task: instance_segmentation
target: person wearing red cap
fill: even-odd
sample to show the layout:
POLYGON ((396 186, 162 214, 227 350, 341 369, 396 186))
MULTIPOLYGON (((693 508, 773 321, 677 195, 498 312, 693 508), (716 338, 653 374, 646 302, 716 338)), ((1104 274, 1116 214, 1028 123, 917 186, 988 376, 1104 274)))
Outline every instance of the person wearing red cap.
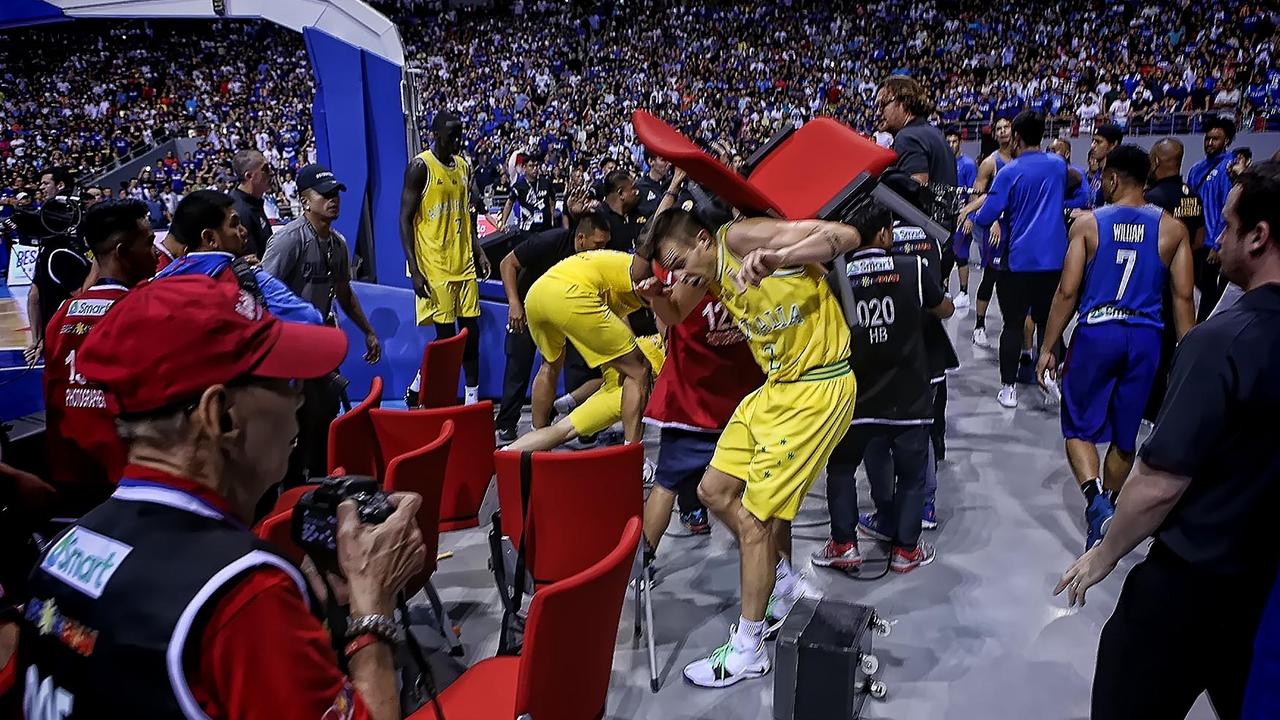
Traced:
POLYGON ((125 296, 91 334, 80 351, 77 370, 104 389, 130 447, 128 465, 115 493, 53 542, 32 573, 20 637, 20 673, 28 716, 187 718, 400 718, 391 643, 398 638, 392 617, 395 595, 424 564, 424 546, 415 518, 422 499, 415 494, 393 494, 394 513, 378 526, 360 523, 354 502, 342 502, 337 511, 338 564, 346 578, 353 631, 367 631, 345 639, 349 678, 341 673, 327 632, 308 610, 309 593, 301 572, 248 529, 258 498, 283 475, 297 429, 298 381, 330 373, 346 355, 348 341, 339 329, 280 321, 244 289, 200 275, 155 280, 125 296))
POLYGON ((123 469, 126 451, 116 432, 113 418, 105 404, 102 390, 89 383, 77 367, 77 353, 93 329, 131 288, 154 274, 156 262, 151 250, 155 235, 149 223, 147 206, 139 200, 125 200, 98 203, 87 211, 80 227, 83 236, 93 253, 100 276, 89 288, 63 303, 51 319, 46 330, 44 388, 49 479, 59 491, 57 513, 77 516, 101 502, 110 494, 123 469))

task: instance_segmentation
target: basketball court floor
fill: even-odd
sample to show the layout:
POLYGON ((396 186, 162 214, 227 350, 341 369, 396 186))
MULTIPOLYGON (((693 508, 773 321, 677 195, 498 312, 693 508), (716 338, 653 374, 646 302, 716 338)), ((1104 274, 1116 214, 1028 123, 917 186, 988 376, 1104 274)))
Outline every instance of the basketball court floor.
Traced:
MULTIPOLYGON (((809 568, 808 556, 828 534, 824 479, 815 484, 797 519, 794 547, 798 566, 825 595, 872 606, 895 623, 890 637, 872 639, 888 694, 883 701, 868 699, 863 717, 899 720, 1075 720, 1088 718, 1091 681, 1099 631, 1113 609, 1124 576, 1146 549, 1145 544, 1089 593, 1086 607, 1067 611, 1064 599, 1050 594, 1060 575, 1081 552, 1084 538, 1083 499, 1065 464, 1056 410, 1042 410, 1039 391, 1022 387, 1018 410, 1004 410, 995 401, 998 383, 994 352, 975 350, 969 342, 974 317, 970 308, 947 322, 965 366, 950 377, 948 452, 940 470, 938 508, 940 528, 924 535, 939 548, 936 562, 912 573, 866 583, 832 570, 809 568)), ((680 669, 722 644, 738 614, 738 553, 721 527, 715 526, 709 538, 667 537, 660 551, 654 604, 661 691, 650 693, 645 649, 632 644, 633 595, 628 593, 619 629, 606 717, 617 720, 635 718, 764 720, 772 717, 773 675, 720 690, 705 690, 685 684, 680 669)), ((462 625, 467 665, 494 654, 501 612, 492 576, 487 569, 486 528, 444 535, 440 547, 456 554, 441 562, 434 578, 455 623, 462 625)), ((1206 720, 1215 717, 1202 697, 1189 719, 1206 720)), ((987 322, 994 343, 1001 323, 994 302, 987 322)))

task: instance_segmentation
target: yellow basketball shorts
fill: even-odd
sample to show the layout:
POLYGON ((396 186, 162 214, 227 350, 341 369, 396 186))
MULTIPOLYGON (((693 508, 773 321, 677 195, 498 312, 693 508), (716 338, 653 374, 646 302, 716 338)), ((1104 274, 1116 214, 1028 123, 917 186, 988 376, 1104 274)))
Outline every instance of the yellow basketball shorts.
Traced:
MULTIPOLYGON (((622 403, 621 375, 611 367, 605 366, 602 371, 603 383, 601 387, 570 413, 568 418, 578 435, 590 435, 602 431, 621 419, 622 403)), ((661 336, 651 335, 636 338, 636 343, 648 360, 651 370, 651 383, 661 371, 665 361, 665 348, 661 336)))
POLYGON ((415 296, 416 304, 415 310, 417 325, 437 324, 452 324, 456 319, 477 317, 481 314, 479 301, 478 284, 475 279, 452 281, 428 279, 431 298, 425 299, 415 296))
POLYGON ((624 319, 615 314, 598 295, 573 290, 571 285, 543 276, 530 289, 525 302, 527 321, 532 338, 546 361, 555 361, 561 358, 567 340, 573 342, 589 366, 595 368, 629 353, 636 345, 635 337, 624 319))
POLYGON ((742 500, 745 508, 763 522, 773 518, 793 521, 804 498, 852 421, 856 394, 856 380, 846 361, 810 370, 799 380, 792 382, 768 382, 744 398, 735 410, 718 442, 710 466, 747 483, 742 500))

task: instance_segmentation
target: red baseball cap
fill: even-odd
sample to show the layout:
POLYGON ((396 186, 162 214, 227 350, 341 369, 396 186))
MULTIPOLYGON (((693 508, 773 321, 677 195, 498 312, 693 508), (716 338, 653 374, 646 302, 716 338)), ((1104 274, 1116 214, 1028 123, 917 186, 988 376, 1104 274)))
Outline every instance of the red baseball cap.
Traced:
POLYGON ((338 367, 347 354, 347 336, 337 328, 285 322, 273 316, 235 283, 198 274, 160 279, 136 288, 119 300, 88 336, 76 357, 76 370, 88 380, 104 386, 118 414, 131 415, 156 411, 194 400, 207 388, 248 376, 289 379, 310 379, 324 376, 338 367))

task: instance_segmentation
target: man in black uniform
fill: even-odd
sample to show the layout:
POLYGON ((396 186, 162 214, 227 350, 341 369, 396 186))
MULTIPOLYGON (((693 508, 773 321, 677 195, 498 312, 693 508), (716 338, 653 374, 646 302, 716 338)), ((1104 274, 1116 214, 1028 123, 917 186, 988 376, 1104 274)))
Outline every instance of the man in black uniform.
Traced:
POLYGON ((1272 510, 1280 500, 1280 454, 1276 408, 1280 405, 1280 333, 1276 333, 1280 312, 1280 163, 1269 162, 1250 167, 1227 196, 1219 247, 1223 275, 1245 291, 1237 303, 1190 330, 1177 350, 1166 399, 1152 434, 1139 452, 1141 462, 1125 485, 1106 536, 1067 570, 1053 592, 1069 591, 1069 604, 1084 603, 1086 590, 1107 577, 1119 561, 1152 534, 1156 537, 1145 559, 1129 572, 1112 615, 1101 632, 1092 695, 1092 720, 1183 718, 1201 693, 1206 692, 1219 718, 1240 718, 1256 630, 1280 561, 1280 547, 1274 541, 1272 510))
MULTIPOLYGON (((1204 241, 1204 215, 1199 197, 1185 182, 1181 173, 1184 150, 1183 143, 1173 138, 1165 138, 1154 143, 1149 153, 1151 169, 1149 186, 1145 193, 1146 200, 1170 213, 1186 226, 1193 251, 1202 246, 1204 241)), ((1155 421, 1166 392, 1168 377, 1177 341, 1176 330, 1172 310, 1172 298, 1170 286, 1167 281, 1163 290, 1163 332, 1160 362, 1143 417, 1150 422, 1155 421)))
POLYGON ((247 231, 246 244, 246 253, 258 258, 262 257, 273 232, 264 210, 263 195, 270 189, 272 180, 272 169, 263 154, 256 150, 241 150, 232 157, 232 170, 238 182, 237 186, 230 191, 236 211, 247 231))
POLYGON ((888 252, 892 244, 891 216, 887 209, 873 202, 850 221, 869 242, 849 258, 848 273, 859 324, 851 330, 851 359, 856 377, 863 378, 851 428, 833 453, 827 467, 828 504, 832 522, 832 538, 811 557, 815 565, 852 570, 862 563, 855 535, 859 526, 854 472, 874 439, 888 446, 897 478, 876 478, 871 481, 883 483, 873 494, 877 508, 874 538, 893 543, 891 569, 906 573, 935 559, 934 547, 919 540, 930 444, 928 427, 934 422, 930 364, 923 333, 925 317, 948 318, 955 308, 944 295, 935 274, 928 271, 922 258, 888 252))
POLYGON ((509 305, 505 352, 506 360, 502 401, 495 423, 500 441, 507 443, 516 440, 518 424, 527 394, 536 348, 527 327, 523 302, 528 291, 534 282, 558 262, 576 253, 604 248, 609 241, 609 225, 597 214, 586 214, 579 219, 575 229, 554 229, 535 234, 516 246, 500 263, 500 272, 509 305))
POLYGON ((625 252, 634 252, 636 242, 645 226, 647 216, 638 209, 639 196, 634 179, 627 170, 614 169, 605 176, 601 186, 603 209, 610 225, 611 236, 607 248, 625 252))
MULTIPOLYGON (((30 327, 30 341, 23 354, 27 362, 34 363, 43 353, 45 326, 64 301, 80 289, 90 272, 90 262, 85 253, 87 249, 73 234, 77 230, 71 227, 70 232, 41 237, 32 286, 28 294, 28 316, 30 327)), ((73 179, 65 168, 54 167, 41 172, 38 196, 42 211, 64 212, 56 198, 70 194, 73 179)))
POLYGON ((635 188, 638 196, 636 208, 639 214, 646 218, 651 219, 654 215, 665 194, 671 186, 671 163, 661 157, 651 154, 646 155, 650 167, 647 172, 635 181, 635 188))
POLYGON ((554 195, 551 179, 541 175, 543 156, 536 154, 526 156, 523 168, 525 174, 513 183, 500 218, 500 226, 505 227, 514 206, 518 203, 519 209, 517 228, 525 232, 540 232, 551 228, 554 217, 554 195))

